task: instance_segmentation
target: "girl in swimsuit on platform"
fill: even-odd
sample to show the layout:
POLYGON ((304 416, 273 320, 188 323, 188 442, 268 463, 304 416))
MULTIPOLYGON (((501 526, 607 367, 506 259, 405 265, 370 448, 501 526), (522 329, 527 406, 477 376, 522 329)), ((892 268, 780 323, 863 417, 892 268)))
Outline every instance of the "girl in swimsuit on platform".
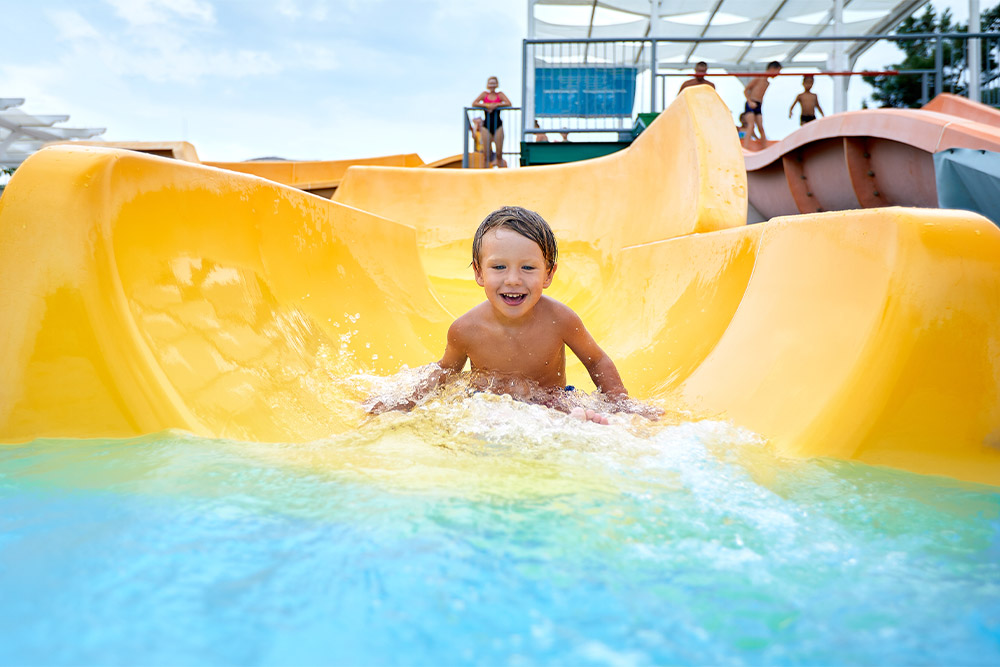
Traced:
POLYGON ((498 78, 492 75, 487 81, 487 90, 481 93, 474 101, 471 106, 485 109, 486 113, 482 134, 482 141, 484 160, 484 164, 488 166, 507 166, 502 157, 502 149, 504 133, 499 109, 512 106, 511 102, 504 93, 498 91, 498 78), (494 160, 490 161, 489 149, 492 142, 495 146, 494 160))

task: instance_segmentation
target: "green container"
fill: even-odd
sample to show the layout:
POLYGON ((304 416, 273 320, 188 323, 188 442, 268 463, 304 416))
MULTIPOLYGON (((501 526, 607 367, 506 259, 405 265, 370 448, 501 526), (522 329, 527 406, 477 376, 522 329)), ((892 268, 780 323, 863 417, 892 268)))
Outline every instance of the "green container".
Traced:
POLYGON ((653 121, 659 114, 658 112, 650 112, 646 113, 639 113, 632 131, 633 139, 639 136, 653 121))
POLYGON ((551 164, 559 164, 584 160, 611 154, 629 146, 631 142, 617 142, 521 142, 521 166, 533 166, 551 164))

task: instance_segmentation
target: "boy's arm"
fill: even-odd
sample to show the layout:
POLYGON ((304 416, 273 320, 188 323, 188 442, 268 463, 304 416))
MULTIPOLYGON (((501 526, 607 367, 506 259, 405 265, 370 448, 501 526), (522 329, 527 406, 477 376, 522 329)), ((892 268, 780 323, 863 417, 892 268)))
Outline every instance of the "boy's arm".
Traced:
POLYGON ((816 99, 815 104, 817 110, 820 114, 821 115, 825 116, 825 111, 824 113, 821 107, 817 95, 816 99))
POLYGON ((464 367, 468 357, 465 344, 464 345, 463 326, 460 319, 455 321, 449 328, 446 347, 443 357, 437 363, 444 371, 452 373, 460 372, 464 367))
POLYGON ((462 370, 467 360, 467 356, 461 334, 461 326, 457 320, 449 329, 446 350, 441 360, 424 368, 432 367, 424 378, 413 389, 410 395, 401 400, 375 396, 368 399, 365 404, 368 411, 374 414, 379 414, 392 410, 398 410, 407 411, 416 406, 417 402, 446 382, 448 378, 462 370))
POLYGON ((627 397, 628 393, 612 360, 600 347, 585 327, 578 315, 567 308, 562 323, 564 334, 564 341, 585 366, 595 384, 605 395, 615 398, 627 397))
POLYGON ((800 98, 800 96, 796 96, 796 97, 789 109, 789 116, 791 119, 793 112, 794 108, 796 105, 801 103, 800 98))

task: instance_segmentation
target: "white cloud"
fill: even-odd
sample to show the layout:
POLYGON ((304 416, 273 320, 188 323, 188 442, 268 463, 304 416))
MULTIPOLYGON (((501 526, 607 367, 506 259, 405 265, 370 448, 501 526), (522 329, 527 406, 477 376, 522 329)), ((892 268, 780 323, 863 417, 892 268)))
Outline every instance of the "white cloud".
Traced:
POLYGON ((211 4, 202 0, 105 0, 108 4, 112 6, 118 15, 132 26, 143 26, 168 22, 174 16, 210 24, 215 22, 214 8, 211 4))
POLYGON ((299 9, 295 0, 279 0, 276 9, 279 14, 291 19, 298 19, 302 14, 301 10, 299 9))
POLYGON ((66 113, 58 110, 70 108, 57 92, 61 90, 63 71, 59 64, 31 64, 27 65, 7 64, 0 64, 0 78, 4 83, 4 91, 11 91, 6 96, 26 98, 25 108, 27 113, 66 113))
POLYGON ((50 21, 56 29, 58 38, 70 41, 92 39, 101 39, 101 33, 77 12, 70 9, 65 10, 51 10, 46 13, 50 21))
POLYGON ((166 53, 158 53, 154 52, 128 56, 128 60, 123 62, 123 73, 143 76, 153 81, 164 82, 190 83, 207 77, 233 78, 237 79, 279 73, 283 68, 268 53, 250 50, 222 51, 213 52, 196 49, 186 49, 180 52, 166 53))
MULTIPOLYGON (((304 7, 296 0, 278 0, 276 7, 276 11, 283 16, 292 20, 298 20, 304 16, 311 21, 316 22, 322 22, 326 20, 329 14, 329 8, 325 2, 314 2, 304 7)), ((339 9, 346 9, 352 12, 358 3, 354 0, 345 3, 341 1, 339 9)))
POLYGON ((63 63, 69 72, 86 63, 91 70, 96 67, 107 73, 130 77, 140 77, 157 83, 174 82, 191 84, 208 77, 236 79, 279 73, 283 68, 270 53, 255 49, 217 47, 213 42, 193 42, 191 33, 177 27, 176 20, 163 10, 168 5, 173 13, 213 21, 212 8, 196 0, 185 0, 168 3, 163 0, 107 0, 126 9, 118 13, 133 26, 142 25, 141 32, 105 30, 105 35, 74 10, 54 10, 46 13, 62 40, 70 43, 74 55, 63 63))
POLYGON ((341 61, 335 50, 324 44, 306 43, 294 43, 293 50, 296 62, 290 63, 291 66, 317 71, 332 71, 340 68, 341 61))

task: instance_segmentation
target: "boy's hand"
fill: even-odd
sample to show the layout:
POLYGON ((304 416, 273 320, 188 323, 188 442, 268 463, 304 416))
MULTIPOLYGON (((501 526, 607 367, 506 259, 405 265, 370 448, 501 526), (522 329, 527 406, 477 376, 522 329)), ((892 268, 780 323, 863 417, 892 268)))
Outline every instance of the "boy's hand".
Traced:
POLYGON ((617 403, 618 411, 630 414, 636 414, 652 421, 657 421, 664 412, 663 410, 655 406, 643 403, 639 401, 629 398, 625 398, 617 403))
POLYGON ((392 411, 402 411, 407 412, 411 410, 416 406, 416 402, 411 399, 396 401, 389 400, 372 396, 362 404, 362 408, 371 415, 378 415, 392 411))

